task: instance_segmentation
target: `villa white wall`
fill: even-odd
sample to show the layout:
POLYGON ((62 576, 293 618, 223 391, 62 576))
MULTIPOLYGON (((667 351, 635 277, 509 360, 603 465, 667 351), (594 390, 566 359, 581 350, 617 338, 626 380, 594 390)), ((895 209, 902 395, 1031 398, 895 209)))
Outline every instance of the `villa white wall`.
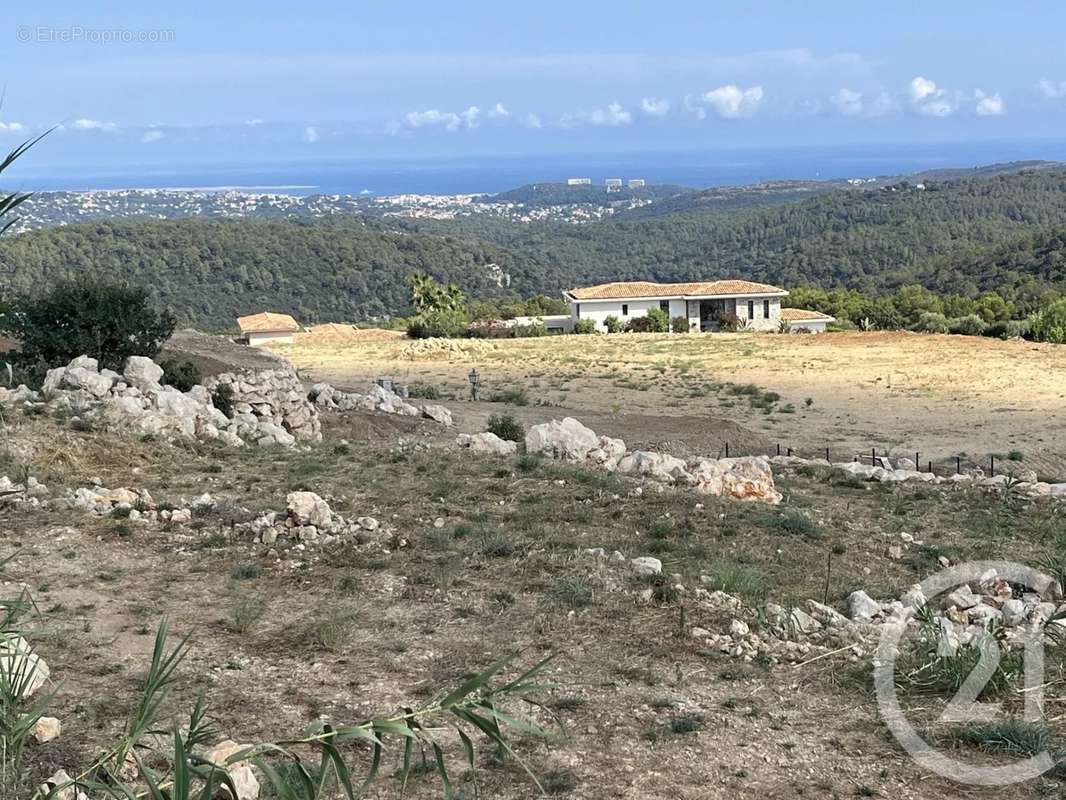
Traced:
POLYGON ((259 346, 270 343, 292 344, 294 340, 294 334, 290 332, 251 332, 244 335, 247 343, 252 346, 259 346))
MULTIPOLYGON (((609 316, 613 315, 619 318, 623 324, 636 317, 645 316, 650 308, 659 308, 659 299, 646 300, 620 301, 616 300, 604 301, 584 301, 571 303, 571 319, 576 322, 577 318, 594 320, 598 330, 605 331, 603 321, 609 316), (627 313, 623 315, 623 305, 627 306, 627 313)), ((742 321, 748 323, 748 327, 757 330, 777 331, 779 326, 780 314, 780 297, 769 298, 769 315, 764 315, 764 297, 736 297, 737 312, 742 321), (754 301, 753 316, 748 318, 748 300, 754 301)), ((669 299, 669 309, 668 314, 671 320, 675 317, 681 316, 689 318, 691 330, 699 330, 699 301, 688 301, 679 298, 669 299)))
MULTIPOLYGON (((623 324, 636 317, 645 317, 649 309, 659 308, 659 299, 652 300, 618 301, 582 301, 578 303, 571 303, 571 316, 575 319, 593 319, 596 323, 598 330, 605 331, 603 321, 609 316, 613 315, 619 318, 623 324), (627 306, 627 313, 623 315, 623 305, 627 306)), ((672 300, 670 316, 684 315, 684 302, 680 300, 672 300), (674 314, 675 303, 678 312, 674 314)))

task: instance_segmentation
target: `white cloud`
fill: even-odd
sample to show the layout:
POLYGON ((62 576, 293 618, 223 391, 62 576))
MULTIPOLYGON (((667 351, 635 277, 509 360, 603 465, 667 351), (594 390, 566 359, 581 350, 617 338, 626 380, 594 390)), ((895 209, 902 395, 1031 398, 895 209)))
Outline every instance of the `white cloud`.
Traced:
POLYGON ((1006 106, 1001 96, 997 93, 989 95, 985 94, 982 90, 978 89, 974 91, 977 102, 975 109, 978 116, 996 116, 1006 114, 1006 106))
POLYGON ((114 123, 85 118, 81 118, 76 120, 72 123, 72 127, 78 130, 98 130, 108 132, 116 131, 118 126, 114 123))
POLYGON ((407 126, 412 129, 442 127, 448 131, 453 132, 465 127, 469 129, 477 126, 480 112, 476 106, 471 106, 466 110, 459 113, 441 111, 436 109, 431 109, 424 111, 409 112, 404 118, 407 126))
POLYGON ((251 127, 255 127, 263 124, 264 120, 257 118, 253 118, 255 119, 250 119, 245 122, 245 125, 251 127))
POLYGON ((497 119, 504 119, 510 116, 509 110, 501 103, 497 102, 493 108, 489 110, 488 115, 490 118, 497 119))
POLYGON ((691 95, 686 95, 683 101, 683 108, 685 112, 692 113, 698 119, 702 120, 706 118, 706 109, 702 104, 698 98, 695 98, 691 95))
POLYGON ((912 102, 919 103, 927 98, 935 97, 940 91, 934 81, 918 76, 913 79, 910 83, 909 90, 912 102))
POLYGON ((643 113, 650 116, 661 117, 667 114, 670 109, 670 104, 668 100, 651 97, 646 97, 641 100, 640 107, 643 113))
POLYGON ((561 118, 560 123, 563 127, 573 127, 583 124, 595 126, 620 127, 632 124, 632 113, 626 110, 617 102, 609 103, 606 108, 596 108, 589 111, 579 112, 575 114, 566 114, 561 118))
POLYGON ((927 116, 940 117, 946 117, 951 115, 955 112, 957 105, 956 101, 946 90, 940 89, 934 81, 919 76, 912 79, 909 85, 909 95, 914 109, 919 113, 927 116))
POLYGON ((1043 79, 1037 84, 1037 88, 1049 99, 1059 99, 1066 98, 1066 81, 1052 81, 1047 79, 1043 79))
POLYGON ((841 88, 837 93, 829 98, 831 104, 837 108, 843 114, 849 116, 857 116, 862 114, 864 109, 863 94, 846 88, 841 88))
POLYGON ((707 92, 702 95, 703 102, 711 106, 722 118, 736 118, 750 116, 755 113, 763 98, 764 93, 761 86, 756 86, 743 90, 735 85, 729 84, 707 92))
POLYGON ((150 129, 144 133, 141 139, 142 143, 150 143, 158 141, 166 137, 163 131, 156 129, 150 129))
POLYGON ((543 127, 543 123, 539 115, 533 113, 529 113, 523 118, 522 123, 526 128, 539 129, 543 127))
POLYGON ((17 122, 11 122, 7 123, 0 121, 0 132, 21 132, 25 130, 24 124, 17 122))
POLYGON ((307 143, 316 143, 319 139, 319 133, 317 128, 313 126, 307 126, 304 131, 303 136, 303 140, 307 143))
POLYGON ((948 100, 944 99, 939 99, 921 105, 918 109, 919 113, 927 116, 942 117, 950 116, 954 112, 955 108, 953 104, 948 100))

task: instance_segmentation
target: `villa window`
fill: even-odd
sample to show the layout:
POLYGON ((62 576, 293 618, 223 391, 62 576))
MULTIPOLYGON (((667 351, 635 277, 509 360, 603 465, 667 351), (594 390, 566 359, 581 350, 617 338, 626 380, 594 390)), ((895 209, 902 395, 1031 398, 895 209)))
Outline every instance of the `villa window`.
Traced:
POLYGON ((661 300, 659 303, 659 309, 669 314, 670 301, 669 300, 661 300))
POLYGON ((622 304, 622 315, 624 316, 628 316, 628 304, 622 304))
POLYGON ((763 315, 765 319, 770 319, 770 301, 767 299, 763 301, 763 315))
POLYGON ((747 304, 748 307, 747 314, 748 319, 754 319, 754 300, 749 300, 747 304))

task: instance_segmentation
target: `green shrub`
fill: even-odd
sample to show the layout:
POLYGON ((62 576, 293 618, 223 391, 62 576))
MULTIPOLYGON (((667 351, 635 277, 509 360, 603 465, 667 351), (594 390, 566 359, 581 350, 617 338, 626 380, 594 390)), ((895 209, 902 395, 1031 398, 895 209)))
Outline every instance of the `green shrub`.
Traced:
POLYGON ((594 319, 584 318, 576 321, 574 325, 574 334, 591 334, 596 333, 597 328, 594 319))
POLYGON ((216 409, 220 411, 228 417, 232 417, 233 409, 233 390, 231 384, 223 384, 219 383, 216 387, 212 394, 212 403, 216 409))
POLYGON ((453 338, 465 336, 469 320, 465 310, 459 309, 444 308, 426 310, 408 321, 407 333, 409 337, 418 339, 434 337, 445 338, 453 338))
POLYGON ((625 331, 631 333, 645 333, 654 331, 654 322, 646 316, 632 318, 625 324, 625 331))
POLYGON ((974 314, 958 318, 949 321, 949 329, 950 333, 958 335, 968 335, 975 336, 984 334, 986 323, 980 316, 974 314))
POLYGON ((436 387, 428 384, 418 383, 408 385, 408 396, 411 398, 433 400, 437 400, 441 398, 441 393, 436 387))
POLYGON ((488 424, 488 431, 505 440, 519 442, 523 440, 525 435, 524 426, 513 416, 509 414, 494 414, 489 417, 488 424))
POLYGON ((687 317, 681 316, 677 316, 672 319, 670 323, 671 331, 674 333, 687 333, 690 329, 689 321, 687 317))
POLYGON ((941 313, 931 311, 921 312, 917 323, 911 328, 917 332, 940 333, 948 333, 950 329, 950 324, 946 316, 941 313))
POLYGON ((725 313, 719 316, 719 330, 726 332, 734 332, 743 328, 744 324, 737 314, 733 313, 725 313))
POLYGON ((187 392, 194 386, 200 384, 202 377, 199 370, 191 361, 179 361, 175 359, 166 359, 160 365, 163 370, 162 383, 183 392, 187 392))
POLYGON ((1030 330, 1029 322, 1026 320, 1008 320, 1004 321, 995 322, 987 326, 983 335, 1006 340, 1014 338, 1025 338, 1029 336, 1030 330))
POLYGON ((1030 317, 1028 321, 1030 338, 1037 341, 1056 343, 1066 343, 1066 300, 1059 300, 1044 307, 1030 317))
POLYGON ((535 322, 525 325, 517 325, 511 329, 515 338, 534 338, 547 336, 548 332, 543 323, 535 322))
POLYGON ((619 333, 623 331, 624 327, 622 320, 618 317, 614 315, 608 315, 603 322, 605 328, 608 333, 619 333))
POLYGON ((670 325, 668 313, 660 308, 651 308, 646 312, 646 317, 650 322, 652 332, 668 332, 670 325))
POLYGON ((525 406, 529 405, 529 399, 528 394, 525 389, 521 387, 503 389, 499 390, 490 395, 489 402, 505 403, 518 406, 525 406))
POLYGON ((80 354, 97 358, 100 367, 121 371, 130 355, 154 357, 174 330, 175 318, 167 311, 156 310, 147 289, 129 284, 109 282, 91 275, 83 275, 75 278, 61 280, 50 289, 36 295, 17 298, 11 303, 11 312, 2 316, 3 329, 21 342, 20 360, 31 364, 42 363, 52 366, 65 365, 80 354))

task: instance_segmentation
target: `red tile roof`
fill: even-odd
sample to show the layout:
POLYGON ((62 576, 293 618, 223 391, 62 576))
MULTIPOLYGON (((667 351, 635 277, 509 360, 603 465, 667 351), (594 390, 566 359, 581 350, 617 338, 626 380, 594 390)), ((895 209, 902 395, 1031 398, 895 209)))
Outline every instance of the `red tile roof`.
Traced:
POLYGON ((565 293, 576 300, 598 300, 625 299, 649 297, 683 297, 761 295, 767 294, 786 295, 786 291, 776 286, 741 280, 721 280, 709 282, 668 283, 657 283, 644 281, 628 282, 613 282, 595 286, 570 289, 565 293))
POLYGON ((240 317, 237 321, 240 330, 244 333, 287 332, 294 332, 300 330, 300 326, 291 315, 271 312, 262 312, 257 314, 240 317))
POLYGON ((781 319, 789 321, 832 321, 836 318, 819 312, 803 309, 793 308, 782 308, 780 313, 781 319))

